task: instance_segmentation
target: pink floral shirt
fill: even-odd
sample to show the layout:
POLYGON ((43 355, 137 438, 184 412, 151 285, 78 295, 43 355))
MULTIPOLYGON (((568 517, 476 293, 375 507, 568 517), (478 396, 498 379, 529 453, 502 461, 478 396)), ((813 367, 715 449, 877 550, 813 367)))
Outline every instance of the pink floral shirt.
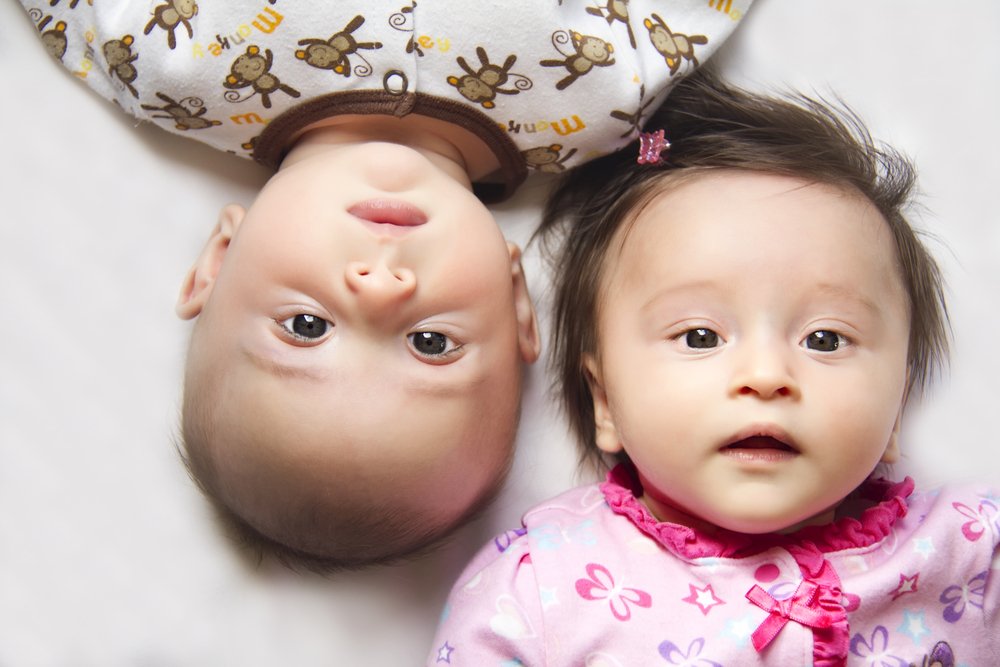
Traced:
POLYGON ((676 524, 659 523, 636 498, 642 491, 628 470, 619 466, 604 484, 574 489, 527 512, 520 529, 500 535, 474 558, 452 591, 427 664, 478 667, 536 665, 627 666, 864 665, 886 667, 935 665, 1000 666, 1000 496, 986 489, 966 488, 914 493, 911 479, 895 484, 882 480, 866 482, 848 501, 857 511, 828 525, 805 528, 791 535, 752 536, 722 531, 710 536, 676 524))

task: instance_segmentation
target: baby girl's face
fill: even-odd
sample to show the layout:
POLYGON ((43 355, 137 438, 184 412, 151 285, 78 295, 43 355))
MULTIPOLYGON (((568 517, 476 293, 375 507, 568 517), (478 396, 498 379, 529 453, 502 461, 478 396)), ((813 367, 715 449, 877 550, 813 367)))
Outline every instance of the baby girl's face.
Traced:
POLYGON ((233 429, 247 431, 238 438, 218 438, 219 443, 258 441, 253 452, 228 443, 212 454, 242 488, 302 480, 300 490, 330 488, 335 495, 406 497, 447 514, 459 512, 495 480, 509 456, 517 414, 522 360, 532 361, 537 353, 531 306, 520 272, 516 248, 509 247, 489 212, 451 171, 454 165, 408 147, 390 143, 346 143, 294 159, 272 178, 245 215, 238 208, 227 211, 237 230, 224 254, 192 348, 197 360, 216 368, 225 388, 221 407, 233 429))
POLYGON ((729 171, 697 176, 675 184, 620 230, 610 252, 602 280, 598 356, 587 363, 593 374, 598 446, 609 452, 625 451, 637 466, 646 494, 643 500, 658 518, 696 526, 701 522, 749 533, 773 532, 831 519, 832 510, 882 462, 892 462, 897 456, 896 438, 905 392, 909 319, 906 295, 896 268, 895 246, 886 222, 868 200, 847 191, 780 176, 729 171))

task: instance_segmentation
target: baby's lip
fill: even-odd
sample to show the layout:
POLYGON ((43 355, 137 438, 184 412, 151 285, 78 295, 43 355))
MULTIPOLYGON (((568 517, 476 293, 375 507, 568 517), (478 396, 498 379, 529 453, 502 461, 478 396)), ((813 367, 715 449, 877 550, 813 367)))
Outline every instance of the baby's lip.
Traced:
POLYGON ((798 453, 799 449, 790 435, 779 426, 772 424, 756 424, 740 430, 719 449, 724 450, 778 450, 798 453))
POLYGON ((426 223, 428 219, 425 213, 415 206, 407 202, 395 199, 371 199, 354 204, 346 211, 362 221, 375 232, 395 234, 404 233, 410 228, 416 227, 426 223))

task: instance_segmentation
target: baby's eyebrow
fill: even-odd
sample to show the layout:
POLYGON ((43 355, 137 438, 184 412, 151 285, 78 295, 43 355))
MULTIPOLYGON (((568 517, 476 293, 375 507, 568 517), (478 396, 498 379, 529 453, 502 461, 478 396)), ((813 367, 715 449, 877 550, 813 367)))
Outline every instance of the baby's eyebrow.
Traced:
POLYGON ((418 377, 402 378, 401 382, 411 391, 420 392, 424 394, 444 397, 455 396, 471 391, 474 386, 482 382, 485 378, 484 373, 476 377, 463 376, 461 380, 437 381, 427 377, 418 377))
POLYGON ((673 285, 669 287, 657 290, 640 308, 641 312, 646 312, 654 310, 666 300, 690 296, 691 292, 701 294, 719 290, 720 288, 719 284, 711 280, 695 280, 678 285, 673 285))
POLYGON ((878 314, 882 311, 875 302, 866 295, 857 290, 847 286, 830 283, 822 283, 816 286, 816 291, 822 295, 842 300, 853 302, 873 314, 878 314))
POLYGON ((263 356, 245 346, 241 351, 255 366, 264 371, 283 379, 307 380, 313 382, 319 382, 327 379, 328 373, 322 370, 308 366, 286 365, 272 358, 263 356))
MULTIPOLYGON (((452 378, 448 380, 436 379, 432 376, 408 376, 404 374, 399 378, 399 382, 405 385, 410 390, 443 397, 459 395, 469 391, 486 380, 488 369, 482 368, 477 372, 464 374, 458 378, 452 378)), ((281 379, 302 380, 315 383, 328 381, 331 376, 330 370, 322 367, 302 366, 285 364, 245 347, 240 350, 256 367, 281 379)))

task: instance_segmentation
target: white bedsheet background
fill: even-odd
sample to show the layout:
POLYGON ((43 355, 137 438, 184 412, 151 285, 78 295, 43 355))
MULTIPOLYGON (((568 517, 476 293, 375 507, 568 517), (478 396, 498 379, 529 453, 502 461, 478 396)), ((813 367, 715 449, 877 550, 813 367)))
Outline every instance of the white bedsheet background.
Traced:
MULTIPOLYGON (((215 212, 230 201, 248 203, 267 174, 252 165, 133 123, 49 60, 17 3, 0 4, 0 69, 2 73, 0 218, 0 666, 367 665, 394 667, 419 664, 426 652, 444 596, 467 557, 495 532, 514 525, 524 508, 576 482, 575 455, 549 398, 541 364, 530 377, 513 479, 495 507, 441 552, 420 562, 327 580, 246 570, 211 524, 210 513, 180 466, 174 447, 183 352, 189 325, 173 318, 173 301, 182 276, 214 222, 215 212)), ((720 57, 731 76, 756 86, 789 84, 822 94, 837 91, 869 121, 874 132, 912 154, 920 166, 924 207, 917 222, 940 239, 933 246, 947 273, 956 340, 951 373, 909 417, 904 430, 905 469, 929 484, 972 475, 1000 483, 1000 462, 994 418, 1000 408, 1000 217, 997 204, 1000 89, 1000 6, 988 0, 957 0, 951 3, 851 0, 836 2, 760 0, 720 57)), ((509 238, 524 242, 532 228, 545 187, 536 183, 496 211, 509 238)), ((546 277, 536 249, 528 249, 527 270, 546 325, 546 277)))

